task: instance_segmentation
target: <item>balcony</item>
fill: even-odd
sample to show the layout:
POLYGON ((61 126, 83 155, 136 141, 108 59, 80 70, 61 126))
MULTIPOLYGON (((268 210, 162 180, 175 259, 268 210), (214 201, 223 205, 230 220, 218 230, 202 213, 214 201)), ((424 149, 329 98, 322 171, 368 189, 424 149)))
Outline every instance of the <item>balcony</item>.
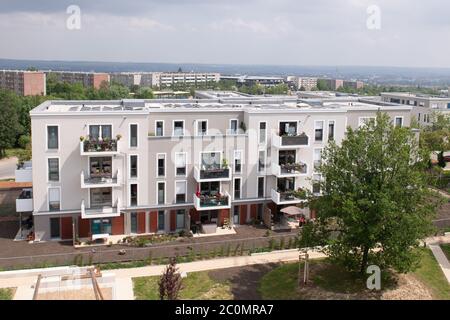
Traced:
POLYGON ((109 156, 116 155, 120 154, 119 150, 118 141, 117 139, 93 140, 88 140, 84 139, 86 140, 80 141, 80 155, 85 156, 109 156))
POLYGON ((32 166, 31 161, 26 161, 28 162, 25 162, 15 170, 15 181, 18 182, 32 182, 32 166))
POLYGON ((272 164, 271 169, 272 167, 272 174, 279 178, 290 177, 305 175, 307 174, 307 165, 304 163, 301 162, 297 163, 293 163, 291 164, 289 163, 277 165, 278 164, 272 164))
POLYGON ((309 138, 305 133, 298 135, 285 135, 281 136, 277 134, 273 134, 272 137, 272 144, 275 148, 282 149, 289 149, 296 148, 305 147, 309 145, 309 138))
POLYGON ((226 191, 224 195, 216 196, 201 195, 200 197, 195 194, 193 196, 194 202, 194 206, 197 211, 212 210, 226 209, 230 209, 231 207, 231 198, 230 196, 226 191))
POLYGON ((297 204, 302 202, 305 200, 294 196, 294 191, 289 191, 281 192, 274 189, 272 189, 271 192, 271 197, 272 201, 278 205, 297 204))
POLYGON ((114 217, 118 217, 121 213, 120 214, 121 203, 119 198, 115 201, 115 205, 111 207, 91 208, 86 208, 85 206, 85 202, 86 201, 82 200, 81 205, 81 215, 82 219, 101 218, 114 217))
POLYGON ((32 212, 33 210, 33 201, 32 190, 31 188, 27 188, 22 190, 21 194, 19 196, 16 200, 16 212, 32 212))
POLYGON ((120 187, 120 186, 122 182, 122 178, 120 169, 117 171, 115 176, 98 174, 94 177, 92 176, 86 177, 84 171, 81 171, 80 177, 81 187, 81 188, 85 189, 86 188, 109 187, 120 187))
POLYGON ((229 166, 222 166, 218 167, 214 166, 209 168, 205 168, 199 169, 196 165, 194 168, 194 178, 195 178, 197 182, 201 182, 222 181, 230 181, 231 179, 231 170, 229 166))

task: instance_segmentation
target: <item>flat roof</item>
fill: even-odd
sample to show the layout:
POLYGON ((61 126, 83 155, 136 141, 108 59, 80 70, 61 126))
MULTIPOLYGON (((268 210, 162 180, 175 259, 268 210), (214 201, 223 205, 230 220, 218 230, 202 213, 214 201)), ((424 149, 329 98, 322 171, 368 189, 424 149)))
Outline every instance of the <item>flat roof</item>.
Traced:
POLYGON ((385 92, 381 93, 381 96, 393 96, 409 98, 428 99, 443 100, 445 101, 450 100, 450 97, 447 97, 443 95, 441 96, 426 94, 417 93, 411 92, 385 92))

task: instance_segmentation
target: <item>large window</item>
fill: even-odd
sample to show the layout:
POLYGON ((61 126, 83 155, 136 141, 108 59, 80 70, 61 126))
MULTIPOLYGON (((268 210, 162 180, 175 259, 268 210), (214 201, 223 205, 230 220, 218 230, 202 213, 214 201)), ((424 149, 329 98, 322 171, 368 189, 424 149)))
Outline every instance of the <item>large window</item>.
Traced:
POLYGON ((90 189, 90 207, 93 208, 112 207, 112 188, 94 188, 90 189))
POLYGON ((265 168, 265 164, 266 160, 265 157, 266 155, 265 150, 261 150, 259 151, 258 162, 258 172, 264 172, 265 168))
POLYGON ((50 237, 53 238, 59 238, 61 237, 60 228, 60 218, 50 218, 50 237))
POLYGON ((322 158, 322 149, 314 149, 313 157, 313 161, 314 169, 316 172, 321 164, 322 158))
POLYGON ((208 129, 208 124, 207 120, 198 120, 197 123, 197 135, 202 136, 207 135, 208 129))
POLYGON ((201 155, 201 169, 204 170, 212 170, 221 168, 221 153, 219 152, 203 152, 201 155))
POLYGON ((89 161, 90 163, 90 178, 111 178, 112 176, 112 158, 110 157, 91 157, 89 161))
POLYGON ((48 181, 57 182, 59 181, 59 159, 57 158, 49 158, 48 161, 48 181))
POLYGON ((329 141, 333 141, 335 136, 335 122, 334 120, 330 120, 328 123, 328 139, 329 141))
POLYGON ((136 155, 131 155, 130 158, 130 178, 137 178, 138 174, 138 156, 136 155))
POLYGON ((315 121, 315 141, 318 142, 322 142, 323 140, 323 135, 324 121, 315 121))
POLYGON ((184 209, 181 209, 176 211, 176 229, 184 229, 185 227, 185 216, 186 214, 184 209))
POLYGON ((165 211, 161 210, 159 211, 158 212, 158 231, 164 231, 165 229, 165 211))
POLYGON ((136 124, 130 124, 130 147, 137 147, 138 145, 138 125, 136 124))
POLYGON ((234 178, 234 199, 240 199, 241 197, 241 179, 239 178, 234 178))
POLYGON ((185 203, 186 201, 186 181, 176 181, 176 187, 175 185, 176 192, 176 196, 175 194, 176 199, 176 203, 185 203))
POLYGON ((175 160, 176 176, 186 176, 186 153, 175 153, 175 160))
POLYGON ((47 129, 47 149, 58 149, 59 147, 59 137, 58 126, 48 126, 47 129))
POLYGON ((177 120, 173 122, 173 136, 184 136, 184 121, 178 120, 177 122, 177 120))
POLYGON ((164 136, 164 122, 162 121, 156 121, 156 136, 164 136))
POLYGON ((279 133, 280 136, 295 136, 297 133, 297 122, 280 122, 279 129, 280 132, 279 133))
POLYGON ((235 173, 241 173, 242 167, 242 152, 239 150, 235 150, 234 153, 234 169, 235 173))
POLYGON ((262 144, 266 144, 266 129, 267 125, 266 122, 260 122, 259 125, 259 143, 262 144))
POLYGON ((157 154, 157 173, 158 177, 164 177, 165 175, 165 154, 157 154))
POLYGON ((230 128, 229 133, 232 134, 237 134, 238 132, 238 121, 237 119, 233 119, 231 120, 230 121, 230 128))
POLYGON ((48 203, 49 211, 59 211, 61 207, 60 204, 60 188, 49 188, 48 191, 48 203))
POLYGON ((158 204, 164 204, 165 202, 165 182, 158 182, 157 185, 157 200, 158 204))
POLYGON ((138 204, 138 185, 136 184, 130 184, 130 206, 137 206, 138 204))
POLYGON ((111 139, 112 137, 112 126, 110 125, 90 125, 89 128, 89 137, 96 140, 103 139, 101 140, 107 139, 111 139))
POLYGON ((402 127, 403 125, 403 117, 395 117, 395 126, 398 127, 402 127))
POLYGON ((265 195, 265 191, 264 193, 265 188, 264 183, 265 185, 265 178, 263 177, 258 177, 257 184, 257 194, 258 198, 263 198, 265 195))

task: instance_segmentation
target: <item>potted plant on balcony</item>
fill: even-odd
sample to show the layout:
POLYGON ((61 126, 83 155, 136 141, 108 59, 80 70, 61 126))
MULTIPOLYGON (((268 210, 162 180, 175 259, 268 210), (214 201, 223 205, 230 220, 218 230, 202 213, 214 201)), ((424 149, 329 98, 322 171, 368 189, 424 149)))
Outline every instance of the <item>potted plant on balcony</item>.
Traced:
POLYGON ((80 136, 80 142, 82 142, 86 139, 85 138, 84 136, 80 136))
POLYGON ((116 140, 119 141, 122 137, 122 135, 121 134, 117 134, 116 136, 116 140))
POLYGON ((228 169, 228 162, 226 158, 225 157, 222 161, 222 168, 224 169, 228 169))

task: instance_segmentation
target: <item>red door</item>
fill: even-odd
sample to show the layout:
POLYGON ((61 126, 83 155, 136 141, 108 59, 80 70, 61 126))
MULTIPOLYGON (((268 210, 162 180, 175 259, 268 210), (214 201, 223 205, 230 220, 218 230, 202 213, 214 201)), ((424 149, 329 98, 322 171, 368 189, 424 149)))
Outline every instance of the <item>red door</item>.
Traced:
POLYGON ((73 230, 72 217, 62 217, 61 220, 61 239, 64 240, 72 240, 73 238, 73 230))

